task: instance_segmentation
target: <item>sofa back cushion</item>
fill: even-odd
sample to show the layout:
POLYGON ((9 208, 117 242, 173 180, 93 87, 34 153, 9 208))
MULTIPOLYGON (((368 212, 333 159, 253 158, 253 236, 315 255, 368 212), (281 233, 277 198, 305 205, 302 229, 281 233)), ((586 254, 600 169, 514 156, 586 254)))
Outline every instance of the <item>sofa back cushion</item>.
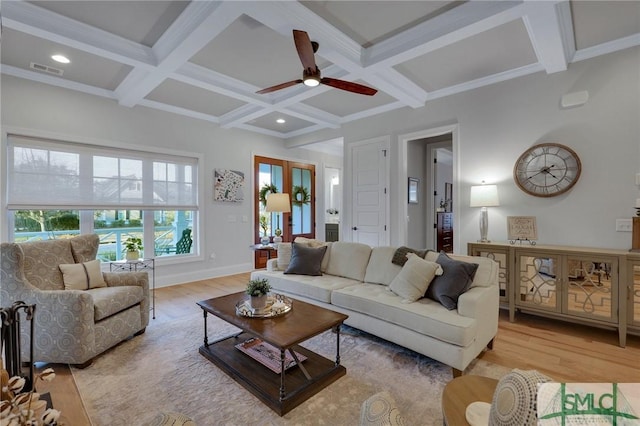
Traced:
MULTIPOLYGON (((488 287, 498 284, 497 277, 498 270, 496 262, 489 258, 477 256, 471 256, 448 254, 451 259, 469 263, 479 264, 473 280, 469 288, 480 287, 488 287)), ((424 259, 436 262, 440 253, 433 251, 429 251, 424 259)))
POLYGON ((389 285, 402 269, 402 267, 391 262, 396 251, 396 247, 384 247, 374 247, 371 252, 370 258, 367 266, 364 281, 368 283, 385 285, 389 285))
POLYGON ((364 281, 365 274, 371 253, 371 247, 365 244, 349 242, 342 242, 338 241, 333 243, 329 250, 329 261, 327 267, 326 273, 332 275, 349 278, 359 281, 364 281))
MULTIPOLYGON (((283 271, 287 270, 288 267, 291 260, 292 252, 292 243, 288 242, 279 243, 277 247, 278 253, 277 255, 276 270, 283 271)), ((328 247, 322 260, 321 268, 321 272, 326 273, 329 256, 329 248, 332 243, 318 240, 301 237, 296 237, 295 242, 306 246, 315 248, 324 246, 328 247)))
POLYGON ((59 264, 68 264, 75 263, 69 240, 47 240, 43 241, 28 242, 19 244, 24 254, 24 268, 25 278, 33 285, 42 290, 63 290, 64 286, 63 275, 59 268, 59 264))

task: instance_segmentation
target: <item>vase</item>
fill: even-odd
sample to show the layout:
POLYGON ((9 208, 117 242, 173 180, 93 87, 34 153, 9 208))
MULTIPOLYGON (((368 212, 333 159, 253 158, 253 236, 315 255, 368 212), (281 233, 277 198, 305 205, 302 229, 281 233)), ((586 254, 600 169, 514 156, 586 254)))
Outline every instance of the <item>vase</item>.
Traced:
POLYGON ((140 252, 138 251, 127 251, 125 255, 126 260, 129 261, 137 261, 140 257, 140 252))
POLYGON ((261 244, 264 245, 268 245, 270 242, 270 237, 268 236, 265 236, 261 237, 261 244))
POLYGON ((267 295, 263 295, 259 296, 251 296, 251 307, 256 310, 264 309, 266 307, 267 303, 267 295))

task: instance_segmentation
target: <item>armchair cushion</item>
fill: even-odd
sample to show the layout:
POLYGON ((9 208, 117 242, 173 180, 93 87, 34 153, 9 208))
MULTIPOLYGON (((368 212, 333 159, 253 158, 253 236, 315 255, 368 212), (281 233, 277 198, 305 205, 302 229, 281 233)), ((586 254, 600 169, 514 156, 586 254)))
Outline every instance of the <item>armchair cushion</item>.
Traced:
POLYGON ((66 264, 60 264, 59 267, 63 275, 65 290, 87 290, 93 288, 106 287, 107 285, 103 278, 100 264, 102 263, 98 260, 93 260, 91 261, 82 263, 66 264))
POLYGON ((92 289, 88 291, 91 295, 93 299, 94 309, 94 320, 99 321, 112 315, 128 308, 142 301, 144 297, 143 287, 137 286, 119 286, 117 287, 105 287, 92 289))

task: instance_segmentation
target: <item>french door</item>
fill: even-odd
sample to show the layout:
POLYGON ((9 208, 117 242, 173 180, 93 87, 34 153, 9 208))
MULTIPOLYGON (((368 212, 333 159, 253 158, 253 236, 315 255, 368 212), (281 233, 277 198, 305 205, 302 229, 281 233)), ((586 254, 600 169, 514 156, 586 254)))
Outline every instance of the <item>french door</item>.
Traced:
MULTIPOLYGON (((316 225, 315 220, 315 165, 259 156, 254 156, 254 243, 259 243, 262 236, 266 235, 272 240, 276 229, 282 230, 282 237, 285 242, 292 241, 299 236, 314 238, 316 225), (280 193, 288 193, 291 201, 291 211, 287 213, 266 212, 265 207, 266 197, 273 191, 280 193)), ((258 259, 262 252, 256 251, 256 268, 263 267, 264 259, 258 259)))

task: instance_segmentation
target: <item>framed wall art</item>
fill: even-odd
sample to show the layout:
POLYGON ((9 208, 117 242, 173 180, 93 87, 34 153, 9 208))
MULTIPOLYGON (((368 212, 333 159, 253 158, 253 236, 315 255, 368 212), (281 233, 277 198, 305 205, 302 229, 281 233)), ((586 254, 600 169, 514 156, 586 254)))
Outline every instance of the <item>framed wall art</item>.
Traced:
POLYGON ((233 202, 241 202, 244 198, 244 173, 239 171, 224 169, 214 169, 214 201, 233 202))
POLYGON ((416 204, 419 202, 418 193, 418 189, 419 179, 417 178, 409 177, 408 180, 408 203, 411 204, 416 204))
POLYGON ((528 216, 507 216, 508 234, 508 239, 512 244, 516 241, 527 241, 532 242, 537 240, 537 234, 536 217, 528 216))

